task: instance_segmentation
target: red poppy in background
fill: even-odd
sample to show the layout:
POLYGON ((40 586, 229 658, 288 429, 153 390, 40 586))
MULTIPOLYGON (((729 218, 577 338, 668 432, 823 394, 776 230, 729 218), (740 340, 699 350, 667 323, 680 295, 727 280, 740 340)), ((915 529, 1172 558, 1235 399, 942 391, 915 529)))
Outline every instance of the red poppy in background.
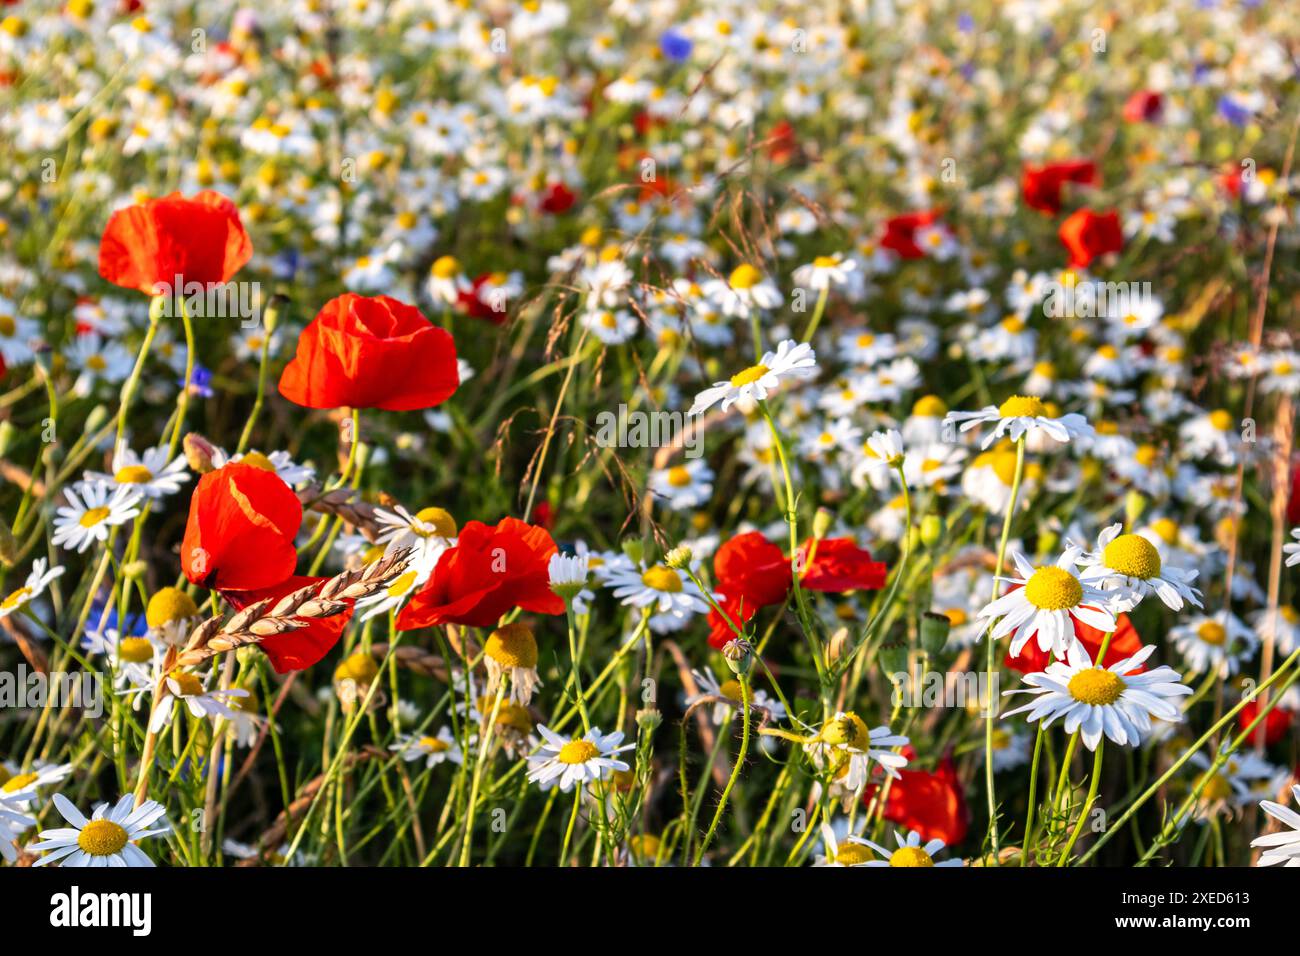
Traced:
POLYGON ((110 218, 101 239, 99 254, 99 273, 106 281, 154 296, 164 286, 171 289, 179 274, 185 283, 221 284, 230 280, 251 258, 253 248, 234 203, 216 192, 205 190, 188 199, 178 192, 118 210, 110 218))
MULTIPOLYGON (((901 769, 889 788, 882 814, 884 818, 918 833, 923 840, 940 839, 949 847, 962 843, 968 831, 970 815, 951 757, 945 756, 934 772, 901 769)), ((876 791, 876 785, 870 785, 864 791, 864 803, 869 804, 876 791)))
MULTIPOLYGON (((769 541, 761 532, 754 531, 737 535, 720 546, 714 557, 714 571, 719 590, 725 597, 721 603, 723 610, 734 625, 740 626, 752 619, 759 608, 782 603, 792 584, 791 564, 780 547, 769 541)), ((710 645, 719 649, 736 636, 730 623, 716 610, 709 611, 710 645)))
POLYGON ((304 407, 326 409, 345 407, 406 411, 433 407, 448 399, 460 383, 454 340, 447 331, 429 322, 416 308, 387 296, 367 297, 347 293, 328 302, 299 337, 296 354, 280 376, 279 391, 287 399, 304 407))
MULTIPOLYGON (((871 558, 870 552, 857 546, 851 538, 826 538, 818 542, 800 582, 802 589, 824 592, 838 593, 860 590, 872 590, 882 588, 886 579, 886 565, 871 558)), ((801 566, 805 563, 811 542, 806 542, 801 548, 799 554, 801 566)))
POLYGON ((1057 235, 1070 254, 1071 267, 1087 268, 1095 257, 1109 253, 1122 251, 1123 245, 1123 236, 1118 214, 1113 211, 1101 214, 1086 208, 1075 211, 1061 225, 1057 235))
MULTIPOLYGON (((1143 645, 1140 637, 1127 614, 1121 612, 1117 617, 1116 631, 1108 647, 1103 662, 1096 659, 1106 635, 1101 631, 1072 617, 1075 634, 1083 644, 1096 666, 1108 666, 1135 654, 1143 645)), ((1005 655, 1004 665, 1023 674, 1044 671, 1050 662, 1049 654, 1039 648, 1035 640, 1031 640, 1022 649, 1018 656, 1005 655)), ((1146 667, 1137 667, 1131 673, 1142 673, 1146 667)))
MULTIPOLYGON (((1266 746, 1272 746, 1284 738, 1292 725, 1293 716, 1292 712, 1279 706, 1269 712, 1261 723, 1255 730, 1253 742, 1258 742, 1261 736, 1266 746)), ((1252 700, 1239 711, 1237 720, 1240 731, 1244 733, 1258 715, 1260 705, 1258 700, 1252 700)))
POLYGON ((1098 171, 1095 163, 1083 159, 1064 162, 1050 163, 1039 166, 1028 164, 1023 167, 1021 185, 1024 202, 1032 208, 1055 216, 1062 210, 1062 191, 1065 184, 1070 182, 1095 186, 1098 181, 1098 171))
MULTIPOLYGON (((287 632, 262 638, 258 646, 265 652, 277 674, 304 669, 317 663, 336 645, 352 615, 354 609, 350 606, 346 610, 328 617, 311 619, 306 626, 287 632)), ((239 611, 265 598, 280 598, 308 585, 324 581, 329 578, 294 575, 275 585, 255 590, 223 592, 223 597, 239 611)))
POLYGON ((472 520, 462 529, 456 545, 443 553, 429 580, 397 617, 399 631, 450 623, 479 627, 494 626, 502 615, 517 607, 533 613, 558 615, 564 612, 564 603, 549 587, 548 561, 558 548, 547 530, 507 516, 494 527, 472 520))
POLYGON ((1152 123, 1158 123, 1163 113, 1163 97, 1159 92, 1148 90, 1142 90, 1132 94, 1126 102, 1123 109, 1123 116, 1126 121, 1133 123, 1145 122, 1152 123))
POLYGON ((795 129, 788 120, 781 120, 773 128, 769 134, 766 143, 766 149, 773 162, 777 164, 784 164, 799 157, 801 149, 795 129))
POLYGON ((550 185, 546 190, 540 204, 540 208, 545 212, 553 214, 561 214, 570 210, 576 204, 577 196, 564 182, 557 182, 550 185))
POLYGON ((923 258, 925 253, 916 242, 915 235, 917 230, 935 223, 940 215, 936 209, 919 212, 905 214, 893 217, 886 221, 883 234, 880 240, 880 245, 895 252, 901 257, 907 259, 923 258))
POLYGON ((200 477, 191 499, 189 514, 181 548, 181 566, 190 583, 218 590, 256 590, 277 585, 293 574, 297 558, 294 539, 302 521, 302 506, 297 496, 277 474, 252 464, 233 462, 200 477))

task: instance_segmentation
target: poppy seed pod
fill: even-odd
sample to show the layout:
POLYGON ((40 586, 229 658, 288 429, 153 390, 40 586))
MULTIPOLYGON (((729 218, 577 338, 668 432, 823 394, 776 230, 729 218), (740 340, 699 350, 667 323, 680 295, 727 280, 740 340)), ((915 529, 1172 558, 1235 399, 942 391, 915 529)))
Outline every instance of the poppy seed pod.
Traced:
POLYGON ((920 625, 920 639, 921 647, 927 655, 934 656, 940 653, 946 644, 951 628, 951 620, 947 615, 931 612, 927 612, 922 615, 920 625))

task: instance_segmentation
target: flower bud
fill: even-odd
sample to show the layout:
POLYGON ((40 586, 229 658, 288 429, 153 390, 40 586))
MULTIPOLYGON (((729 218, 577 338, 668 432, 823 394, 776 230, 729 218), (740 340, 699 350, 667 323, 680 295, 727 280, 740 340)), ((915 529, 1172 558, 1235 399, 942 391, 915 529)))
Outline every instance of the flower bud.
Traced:
POLYGON ((943 540, 946 533, 946 524, 940 515, 928 514, 922 518, 920 525, 920 538, 925 547, 932 549, 936 548, 943 540))
POLYGON ((638 728, 648 734, 654 732, 662 723, 663 719, 663 715, 657 708, 651 707, 639 709, 636 713, 636 721, 638 728))
POLYGON ((216 453, 216 447, 203 436, 197 433, 192 432, 185 434, 181 445, 189 468, 198 474, 205 474, 214 470, 213 459, 216 453))
POLYGON ((6 420, 0 423, 0 456, 7 454, 11 445, 16 432, 14 427, 10 421, 6 420))
POLYGON ((739 676, 746 676, 749 672, 752 665, 752 647, 747 640, 733 639, 723 647, 722 654, 732 672, 739 676))
POLYGON ((276 330, 284 307, 289 303, 289 299, 282 294, 277 293, 271 297, 263 311, 262 321, 265 331, 269 334, 276 330))
POLYGON ((908 644, 904 639, 883 643, 880 647, 878 654, 878 661, 884 675, 892 680, 892 675, 899 673, 906 673, 908 669, 908 644))
POLYGON ((813 531, 813 537, 817 540, 821 540, 826 537, 833 525, 834 520, 834 516, 827 508, 819 507, 816 511, 814 515, 812 527, 813 531))
POLYGON ((1125 497, 1125 527, 1132 527, 1136 525, 1141 516, 1145 512, 1148 502, 1144 496, 1135 490, 1130 490, 1125 497))
POLYGON ((946 644, 951 627, 951 620, 944 614, 932 612, 927 612, 922 615, 920 626, 920 645, 927 655, 934 656, 941 652, 946 644))
POLYGON ((665 556, 664 562, 669 569, 679 570, 689 566, 692 558, 692 550, 688 547, 680 546, 670 550, 665 556))

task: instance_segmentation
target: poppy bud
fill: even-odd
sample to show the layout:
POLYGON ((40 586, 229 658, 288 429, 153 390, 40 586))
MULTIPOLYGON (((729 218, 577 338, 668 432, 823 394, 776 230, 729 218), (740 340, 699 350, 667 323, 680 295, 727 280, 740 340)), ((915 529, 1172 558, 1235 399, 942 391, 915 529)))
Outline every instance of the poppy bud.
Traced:
POLYGON ((933 549, 941 543, 946 533, 946 527, 943 518, 937 515, 931 514, 924 516, 920 524, 920 532, 921 542, 928 548, 933 549))
POLYGON ((947 641, 951 627, 951 620, 947 615, 931 612, 927 612, 922 615, 920 626, 920 640, 922 648, 926 654, 933 656, 941 652, 947 641))
POLYGON ((819 507, 815 513, 812 526, 813 532, 813 537, 818 540, 823 539, 830 531, 834 521, 834 516, 829 510, 819 507))
POLYGON ((907 673, 908 663, 908 645, 906 641, 893 641, 882 644, 877 655, 881 669, 885 676, 891 679, 894 674, 907 673))
POLYGON ((191 432, 185 435, 182 442, 182 447, 187 463, 191 470, 201 475, 213 471, 213 459, 216 452, 216 447, 200 434, 191 432))

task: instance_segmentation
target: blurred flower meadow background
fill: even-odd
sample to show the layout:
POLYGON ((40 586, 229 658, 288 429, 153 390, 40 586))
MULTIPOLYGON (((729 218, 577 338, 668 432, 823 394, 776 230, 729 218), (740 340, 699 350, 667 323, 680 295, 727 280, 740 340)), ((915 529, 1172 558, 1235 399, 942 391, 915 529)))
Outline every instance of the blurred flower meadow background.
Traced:
POLYGON ((1300 29, 1284 3, 860 0, 855 2, 304 0, 265 4, 71 0, 0 5, 0 707, 0 866, 558 865, 863 866, 1299 865, 1300 461, 1295 450, 1300 29))

